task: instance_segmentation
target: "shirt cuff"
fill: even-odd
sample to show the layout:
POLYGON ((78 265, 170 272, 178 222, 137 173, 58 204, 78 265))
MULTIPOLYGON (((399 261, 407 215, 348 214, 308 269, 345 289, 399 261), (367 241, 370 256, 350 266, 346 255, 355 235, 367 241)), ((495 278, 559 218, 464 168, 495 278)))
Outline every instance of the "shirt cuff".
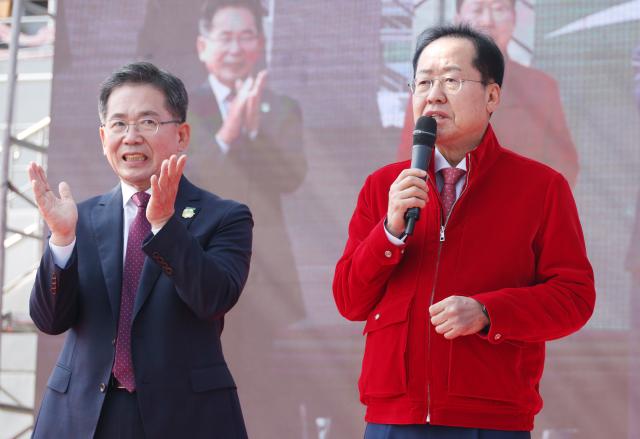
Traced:
POLYGON ((55 265, 61 268, 65 268, 73 252, 75 246, 76 240, 74 237, 73 242, 66 246, 60 246, 53 244, 49 239, 49 247, 51 251, 55 265))
POLYGON ((393 235, 387 230, 386 225, 386 220, 384 225, 383 223, 384 230, 387 237, 389 241, 390 242, 396 246, 401 246, 405 245, 406 236, 408 235, 404 234, 403 234, 402 238, 399 238, 393 235))

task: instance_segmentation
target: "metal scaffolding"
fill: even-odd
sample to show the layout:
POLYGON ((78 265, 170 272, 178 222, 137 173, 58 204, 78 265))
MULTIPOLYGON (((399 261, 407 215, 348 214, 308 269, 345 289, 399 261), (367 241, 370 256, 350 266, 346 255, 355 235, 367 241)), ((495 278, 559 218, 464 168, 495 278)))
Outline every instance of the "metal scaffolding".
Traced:
MULTIPOLYGON (((19 98, 17 91, 19 84, 32 81, 44 82, 50 88, 51 74, 34 73, 18 74, 19 53, 21 49, 21 27, 24 23, 54 19, 54 2, 49 2, 49 10, 29 0, 12 0, 11 32, 7 50, 7 74, 0 76, 6 85, 6 98, 2 123, 3 130, 0 161, 0 250, 0 366, 2 362, 2 350, 3 336, 11 332, 34 332, 33 325, 5 311, 6 305, 4 301, 6 294, 24 286, 32 277, 37 266, 37 261, 28 261, 23 258, 17 258, 21 271, 8 280, 7 273, 7 264, 12 263, 7 252, 25 240, 35 239, 39 246, 42 241, 41 222, 37 215, 27 215, 28 221, 19 221, 10 226, 9 217, 10 207, 19 204, 23 210, 38 209, 30 195, 30 184, 17 183, 11 174, 21 175, 10 167, 12 163, 18 163, 20 157, 36 154, 43 162, 47 154, 49 115, 24 129, 19 130, 16 121, 16 109, 19 98), (25 17, 25 11, 38 17, 25 17)), ((0 410, 25 415, 33 415, 34 406, 25 403, 16 397, 0 381, 0 394, 4 400, 0 402, 0 410)), ((17 432, 13 432, 14 438, 23 437, 33 427, 30 425, 17 432)), ((31 372, 30 370, 17 370, 18 373, 31 372)), ((8 24, 5 18, 3 25, 8 24)))

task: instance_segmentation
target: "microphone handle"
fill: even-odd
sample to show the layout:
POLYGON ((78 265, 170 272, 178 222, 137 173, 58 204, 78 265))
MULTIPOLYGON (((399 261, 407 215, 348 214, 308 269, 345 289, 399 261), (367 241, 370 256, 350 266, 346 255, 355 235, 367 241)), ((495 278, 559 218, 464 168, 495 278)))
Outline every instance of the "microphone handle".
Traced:
MULTIPOLYGON (((413 147, 411 168, 419 168, 423 170, 427 170, 433 149, 433 145, 414 145, 413 147)), ((405 235, 412 235, 414 230, 416 221, 420 218, 420 210, 417 206, 412 208, 408 209, 405 215, 406 222, 405 227, 405 235)))
POLYGON ((409 236, 412 235, 414 230, 417 219, 419 219, 420 212, 419 208, 415 207, 411 208, 407 211, 407 217, 405 229, 405 235, 409 236))

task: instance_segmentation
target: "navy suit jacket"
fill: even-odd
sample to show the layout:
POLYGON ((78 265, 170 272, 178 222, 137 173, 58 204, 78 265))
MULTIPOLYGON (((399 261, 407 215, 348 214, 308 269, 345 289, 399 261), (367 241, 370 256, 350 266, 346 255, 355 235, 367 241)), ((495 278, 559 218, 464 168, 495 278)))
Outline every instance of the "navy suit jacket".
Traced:
MULTIPOLYGON (((223 356, 220 340, 224 315, 237 301, 248 275, 252 241, 252 216, 247 206, 228 200, 224 200, 193 185, 182 177, 175 205, 175 214, 156 235, 149 235, 142 246, 146 257, 134 306, 132 326, 132 356, 136 380, 138 402, 146 436, 150 438, 180 437, 199 438, 245 438, 246 433, 234 381, 223 356)), ((94 433, 105 397, 114 359, 123 265, 123 214, 121 190, 119 185, 110 192, 79 204, 76 247, 66 267, 62 269, 55 265, 48 246, 43 256, 30 298, 30 314, 37 327, 47 334, 68 333, 62 350, 48 382, 34 430, 34 438, 92 438, 94 433)))

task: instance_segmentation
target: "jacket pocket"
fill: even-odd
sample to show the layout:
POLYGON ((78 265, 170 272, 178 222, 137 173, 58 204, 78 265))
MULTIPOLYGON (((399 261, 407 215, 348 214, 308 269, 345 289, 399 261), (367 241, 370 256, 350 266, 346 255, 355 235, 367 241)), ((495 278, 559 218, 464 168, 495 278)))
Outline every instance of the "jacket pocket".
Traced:
POLYGON ((195 392, 204 392, 204 391, 220 389, 231 388, 235 389, 236 385, 230 372, 225 362, 211 367, 192 370, 190 375, 192 388, 195 392))
POLYGON ((51 374, 47 383, 47 387, 57 392, 62 393, 66 393, 69 385, 71 374, 71 370, 65 366, 60 364, 56 364, 51 374))
POLYGON ((361 375, 359 382, 360 392, 363 397, 391 397, 406 393, 407 387, 407 374, 405 356, 407 342, 408 322, 408 311, 413 297, 404 297, 398 300, 388 301, 382 301, 370 315, 365 325, 366 342, 361 375))
POLYGON ((525 377, 529 365, 523 364, 523 345, 505 342, 500 344, 492 344, 477 336, 472 335, 453 339, 450 345, 448 388, 450 395, 471 398, 477 398, 515 403, 530 400, 534 377, 529 380, 525 377), (527 381, 533 382, 529 386, 527 381))

